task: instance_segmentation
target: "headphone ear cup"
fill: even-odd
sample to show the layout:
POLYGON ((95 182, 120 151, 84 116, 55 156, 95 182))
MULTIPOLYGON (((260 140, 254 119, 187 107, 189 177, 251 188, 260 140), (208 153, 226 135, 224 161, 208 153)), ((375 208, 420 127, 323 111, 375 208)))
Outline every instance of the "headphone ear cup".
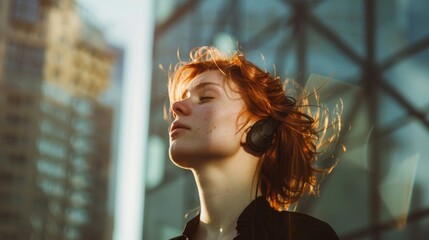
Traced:
POLYGON ((272 143, 273 137, 278 127, 279 122, 271 118, 265 118, 267 119, 262 119, 256 122, 251 128, 247 134, 246 139, 246 143, 253 151, 258 152, 264 152, 270 147, 272 143))

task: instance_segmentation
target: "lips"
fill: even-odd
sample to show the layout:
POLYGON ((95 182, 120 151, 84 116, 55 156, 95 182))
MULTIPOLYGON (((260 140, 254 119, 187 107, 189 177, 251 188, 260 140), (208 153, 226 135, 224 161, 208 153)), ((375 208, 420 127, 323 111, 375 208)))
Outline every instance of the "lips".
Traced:
POLYGON ((183 130, 188 130, 191 128, 186 125, 178 121, 174 121, 176 122, 173 122, 170 128, 170 133, 171 133, 176 130, 185 129, 183 130))

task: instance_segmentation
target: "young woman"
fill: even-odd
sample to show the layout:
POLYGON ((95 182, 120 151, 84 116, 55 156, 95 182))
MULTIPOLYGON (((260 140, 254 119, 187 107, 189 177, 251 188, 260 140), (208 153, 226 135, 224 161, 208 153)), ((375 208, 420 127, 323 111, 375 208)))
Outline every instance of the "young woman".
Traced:
POLYGON ((250 62, 239 51, 228 58, 213 47, 202 47, 192 51, 190 62, 180 62, 169 77, 168 88, 172 115, 174 119, 170 128, 170 159, 179 167, 191 170, 195 178, 200 200, 200 213, 187 223, 183 235, 173 239, 248 239, 260 240, 291 239, 339 239, 333 229, 326 223, 310 216, 285 210, 305 193, 317 190, 317 175, 325 171, 314 167, 318 152, 317 145, 320 119, 314 119, 307 111, 308 105, 302 105, 304 99, 297 100, 287 95, 288 91, 278 77, 273 77, 250 62))

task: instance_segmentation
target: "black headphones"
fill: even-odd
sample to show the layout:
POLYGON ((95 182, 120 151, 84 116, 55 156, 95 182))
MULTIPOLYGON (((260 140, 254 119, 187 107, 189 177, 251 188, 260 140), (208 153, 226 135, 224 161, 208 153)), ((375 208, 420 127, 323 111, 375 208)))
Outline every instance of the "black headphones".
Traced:
POLYGON ((270 147, 272 143, 273 137, 279 125, 279 121, 272 118, 266 118, 257 121, 250 129, 247 134, 246 141, 247 144, 253 151, 261 153, 266 151, 270 147))

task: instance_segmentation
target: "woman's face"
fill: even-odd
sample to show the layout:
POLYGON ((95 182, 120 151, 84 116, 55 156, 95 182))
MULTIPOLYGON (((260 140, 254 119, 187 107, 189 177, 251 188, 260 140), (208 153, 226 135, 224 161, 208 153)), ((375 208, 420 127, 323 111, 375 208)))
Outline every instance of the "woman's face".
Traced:
POLYGON ((172 103, 172 109, 175 119, 170 128, 170 147, 169 151, 171 160, 177 165, 184 168, 192 168, 210 161, 219 161, 232 158, 238 152, 241 147, 240 142, 242 138, 244 130, 239 131, 240 127, 239 117, 245 105, 239 93, 232 90, 222 77, 218 71, 206 71, 193 79, 186 88, 185 98, 172 103))

